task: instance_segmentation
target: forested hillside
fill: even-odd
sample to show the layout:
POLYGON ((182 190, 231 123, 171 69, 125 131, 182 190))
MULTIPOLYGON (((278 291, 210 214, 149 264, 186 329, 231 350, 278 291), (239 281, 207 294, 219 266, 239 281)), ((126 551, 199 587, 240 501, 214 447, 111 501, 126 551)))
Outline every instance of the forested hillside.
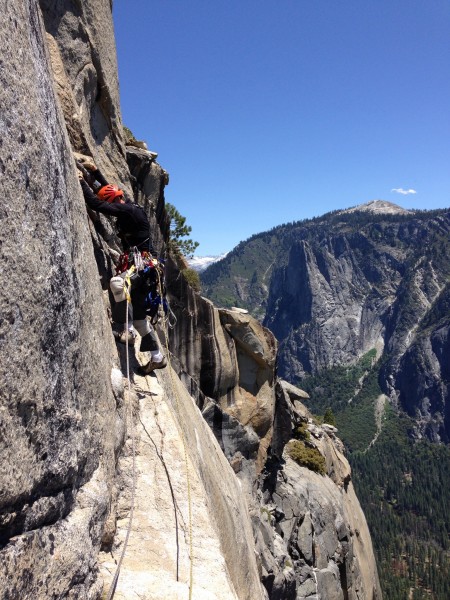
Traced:
POLYGON ((283 225, 255 236, 240 244, 222 261, 210 267, 202 276, 206 295, 219 304, 245 307, 274 332, 280 343, 279 370, 283 377, 310 393, 309 407, 320 421, 325 413, 336 425, 348 451, 359 495, 369 523, 377 554, 384 597, 393 600, 433 598, 439 600, 450 598, 449 516, 450 449, 450 220, 448 211, 395 211, 373 213, 363 205, 360 210, 338 211, 316 219, 283 225))
POLYGON ((280 375, 294 383, 333 367, 355 365, 369 350, 375 350, 380 367, 379 385, 386 395, 414 419, 418 435, 425 435, 434 441, 450 440, 450 425, 448 404, 450 367, 445 357, 450 350, 449 334, 450 320, 450 214, 447 210, 391 213, 373 213, 363 209, 358 211, 338 211, 319 218, 280 226, 241 243, 221 261, 213 265, 202 274, 205 295, 221 306, 237 306, 247 309, 275 334, 280 344, 278 366, 280 375))
POLYGON ((337 427, 348 451, 356 488, 368 521, 375 549, 384 597, 394 600, 401 600, 411 597, 417 600, 433 599, 446 600, 450 592, 450 546, 449 542, 450 486, 450 448, 443 444, 433 444, 428 439, 413 440, 414 421, 408 416, 393 409, 379 388, 377 365, 371 365, 376 352, 369 352, 357 365, 350 367, 336 367, 305 380, 302 385, 311 395, 309 406, 320 420, 325 412, 337 427))

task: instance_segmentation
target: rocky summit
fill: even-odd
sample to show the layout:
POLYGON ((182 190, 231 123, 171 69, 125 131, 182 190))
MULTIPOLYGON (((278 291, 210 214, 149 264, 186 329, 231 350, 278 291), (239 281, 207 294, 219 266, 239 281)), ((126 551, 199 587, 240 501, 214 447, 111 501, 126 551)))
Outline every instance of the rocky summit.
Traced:
POLYGON ((354 207, 339 212, 342 213, 365 212, 373 213, 396 214, 405 214, 414 212, 403 208, 396 204, 387 201, 381 200, 373 200, 366 203, 358 205, 354 207))
POLYGON ((382 598, 369 530, 353 487, 351 471, 334 427, 318 424, 302 403, 305 393, 277 378, 277 342, 272 332, 244 311, 218 307, 191 288, 176 257, 167 256, 168 224, 164 195, 169 175, 144 144, 129 144, 122 125, 110 0, 11 0, 2 4, 0 77, 1 81, 0 162, 3 195, 0 210, 0 245, 4 282, 0 292, 0 344, 2 385, 0 391, 0 599, 5 600, 132 598, 170 600, 175 598, 260 600, 378 599, 382 598), (115 182, 147 212, 156 253, 167 258, 165 276, 171 310, 169 321, 162 317, 157 332, 169 365, 146 378, 140 369, 149 356, 139 352, 139 338, 132 349, 117 343, 112 334, 109 283, 121 250, 113 220, 86 208, 77 175, 73 152, 93 158, 109 181, 115 182))

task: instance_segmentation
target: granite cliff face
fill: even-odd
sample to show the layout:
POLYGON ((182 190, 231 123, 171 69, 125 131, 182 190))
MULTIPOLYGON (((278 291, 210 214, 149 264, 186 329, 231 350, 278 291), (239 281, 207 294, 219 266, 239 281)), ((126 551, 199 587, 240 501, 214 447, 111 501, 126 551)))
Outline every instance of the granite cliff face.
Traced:
POLYGON ((120 250, 112 222, 85 209, 71 150, 91 155, 110 180, 119 181, 127 194, 141 204, 149 215, 156 248, 163 253, 167 232, 163 193, 169 177, 150 152, 125 145, 122 131, 110 1, 104 0, 46 2, 16 0, 3 3, 0 31, 1 65, 0 163, 3 197, 0 209, 0 244, 4 284, 0 293, 2 378, 0 397, 0 595, 1 599, 101 598, 109 589, 131 526, 115 598, 187 598, 190 586, 194 598, 274 598, 381 598, 368 528, 352 488, 350 469, 332 428, 318 428, 299 401, 303 393, 280 381, 275 374, 277 346, 272 334, 246 313, 219 309, 190 289, 174 262, 166 263, 169 298, 178 322, 172 330, 159 329, 161 342, 170 346, 170 365, 156 377, 139 377, 136 368, 146 358, 130 351, 131 387, 126 386, 126 349, 116 347, 111 331, 108 283, 120 250), (310 446, 324 457, 326 475, 320 475, 291 460, 287 445, 299 423, 310 431, 310 446))
POLYGON ((41 12, 37 2, 3 2, 0 34, 1 55, 0 76, 1 80, 0 155, 2 196, 0 245, 2 258, 1 329, 1 388, 0 445, 1 449, 0 486, 1 559, 0 592, 3 598, 19 598, 72 597, 82 597, 87 588, 100 592, 101 587, 95 574, 95 565, 115 470, 115 452, 119 449, 123 432, 115 427, 116 401, 111 385, 111 368, 115 359, 87 223, 83 199, 79 193, 64 117, 55 96, 53 78, 41 12))
POLYGON ((384 201, 374 201, 365 205, 312 220, 279 227, 275 230, 254 237, 239 246, 220 263, 209 268, 203 276, 208 296, 220 304, 242 306, 261 317, 280 342, 279 373, 289 381, 299 381, 309 374, 316 374, 335 365, 352 365, 373 348, 381 364, 380 385, 392 402, 415 419, 417 436, 425 434, 435 441, 448 441, 450 433, 449 411, 450 393, 447 382, 450 324, 448 315, 450 262, 450 217, 448 211, 406 211, 384 201), (234 293, 230 298, 224 292, 225 282, 234 293), (263 265, 255 259, 258 255, 264 257, 263 265))

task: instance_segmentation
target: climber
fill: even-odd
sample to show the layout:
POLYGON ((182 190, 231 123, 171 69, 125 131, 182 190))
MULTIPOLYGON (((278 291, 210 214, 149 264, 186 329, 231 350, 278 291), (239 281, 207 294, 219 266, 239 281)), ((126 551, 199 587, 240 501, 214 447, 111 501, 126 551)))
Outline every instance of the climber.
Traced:
MULTIPOLYGON (((150 225, 146 212, 137 204, 125 199, 123 191, 116 186, 109 184, 94 163, 84 159, 81 166, 77 163, 79 179, 87 206, 93 210, 117 218, 117 224, 124 251, 127 257, 135 256, 140 260, 144 257, 147 263, 155 263, 151 256, 155 254, 150 237, 150 225), (93 180, 98 193, 94 193, 84 176, 85 172, 90 172, 89 180, 93 180)), ((122 330, 114 333, 119 342, 134 345, 135 337, 132 325, 142 337, 140 348, 141 352, 149 351, 151 355, 150 361, 139 369, 145 374, 150 374, 153 370, 164 368, 167 364, 167 360, 160 350, 156 334, 147 317, 145 304, 149 291, 149 267, 135 271, 130 277, 131 285, 130 295, 131 299, 129 329, 125 328, 128 304, 124 287, 124 282, 128 268, 128 264, 124 271, 111 278, 110 286, 115 302, 112 312, 114 321, 119 324, 122 330)))

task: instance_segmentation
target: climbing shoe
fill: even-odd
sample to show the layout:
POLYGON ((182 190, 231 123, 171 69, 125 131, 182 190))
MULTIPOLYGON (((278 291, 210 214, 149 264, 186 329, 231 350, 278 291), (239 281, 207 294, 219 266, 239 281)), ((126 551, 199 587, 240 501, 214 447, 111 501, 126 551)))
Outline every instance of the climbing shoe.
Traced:
POLYGON ((128 330, 124 330, 120 331, 113 331, 113 334, 116 340, 121 343, 126 344, 127 342, 127 337, 128 339, 128 345, 130 346, 134 346, 136 337, 134 333, 132 331, 128 330))
POLYGON ((139 370, 143 374, 147 375, 154 371, 154 370, 159 369, 165 368, 167 365, 167 361, 166 357, 162 357, 164 358, 159 362, 154 362, 151 360, 145 365, 141 366, 139 370))

